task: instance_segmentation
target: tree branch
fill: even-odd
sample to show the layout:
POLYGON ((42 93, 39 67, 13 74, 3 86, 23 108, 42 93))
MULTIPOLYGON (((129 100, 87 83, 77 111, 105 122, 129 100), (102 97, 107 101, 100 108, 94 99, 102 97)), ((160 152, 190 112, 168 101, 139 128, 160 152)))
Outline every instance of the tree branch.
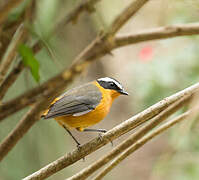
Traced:
MULTIPOLYGON (((22 15, 18 20, 13 22, 9 24, 4 24, 0 33, 0 40, 1 44, 0 49, 0 63, 2 60, 2 58, 5 52, 8 47, 9 43, 11 42, 12 38, 20 24, 22 24, 24 20, 23 16, 25 15, 22 15)), ((1 25, 0 27, 1 29, 1 25)))
POLYGON ((0 162, 17 143, 28 131, 34 124, 36 122, 40 119, 41 112, 45 107, 49 105, 49 103, 64 89, 59 88, 59 91, 55 92, 53 91, 49 91, 46 95, 45 93, 45 98, 39 101, 35 104, 33 106, 27 114, 21 119, 17 125, 3 141, 0 145, 0 162), (51 98, 48 98, 49 97, 51 98))
POLYGON ((153 118, 150 122, 139 129, 126 140, 120 144, 112 150, 107 154, 100 159, 95 162, 91 165, 87 167, 73 176, 67 179, 68 180, 77 180, 81 179, 83 180, 87 178, 96 171, 103 166, 109 162, 117 156, 128 148, 147 133, 166 119, 180 108, 187 102, 188 96, 184 96, 183 98, 174 103, 166 109, 153 118))
POLYGON ((145 3, 146 5, 146 3, 151 0, 140 0, 138 1, 133 1, 128 7, 124 9, 122 13, 121 12, 113 22, 110 28, 109 32, 111 35, 115 35, 121 28, 130 18, 131 17, 137 13, 139 9, 143 7, 145 3))
MULTIPOLYGON (((143 32, 132 35, 123 36, 115 38, 111 44, 107 45, 109 48, 107 49, 112 49, 132 44, 150 40, 160 39, 187 35, 195 35, 199 34, 199 23, 190 23, 192 24, 182 25, 175 25, 166 27, 158 28, 143 32)), ((40 95, 45 91, 48 85, 46 84, 51 84, 49 79, 49 81, 48 82, 29 91, 19 96, 14 99, 7 102, 3 105, 0 108, 0 120, 1 120, 12 114, 33 103, 40 99, 40 95), (27 99, 31 99, 28 102, 27 99), (17 106, 14 109, 13 106, 17 106)), ((105 50, 103 55, 107 54, 107 50, 106 52, 105 50)), ((100 42, 100 38, 98 38, 99 43, 100 42)))
MULTIPOLYGON (((61 87, 65 86, 68 82, 68 76, 70 77, 70 81, 72 81, 74 77, 82 73, 89 64, 93 61, 101 57, 110 52, 111 47, 113 46, 110 39, 114 37, 108 32, 104 34, 100 35, 89 45, 76 57, 72 66, 68 69, 66 69, 56 76, 50 79, 46 82, 39 86, 19 96, 14 99, 9 101, 0 107, 0 121, 4 119, 4 118, 33 103, 36 102, 42 98, 43 94, 44 93, 52 88, 56 90, 58 86, 61 87), (67 80, 65 80, 65 77, 67 77, 67 80)), ((136 10, 135 8, 130 8, 129 6, 129 11, 127 12, 122 12, 118 18, 124 14, 122 13, 126 13, 129 14, 131 9, 135 14, 136 10)), ((137 11, 141 8, 137 6, 137 11)), ((116 19, 113 24, 115 25, 116 19)), ((134 4, 130 4, 131 7, 134 4)), ((128 18, 130 18, 129 15, 128 18)), ((119 19, 118 22, 120 22, 119 19)))
POLYGON ((156 28, 133 34, 120 36, 116 38, 114 44, 116 45, 112 48, 116 48, 125 46, 145 41, 153 40, 170 38, 179 36, 194 35, 198 35, 199 33, 199 23, 188 23, 190 24, 174 25, 164 27, 156 28))
POLYGON ((168 97, 157 103, 140 113, 127 120, 110 130, 106 133, 100 138, 96 138, 85 144, 84 144, 80 150, 75 150, 61 157, 55 161, 49 164, 38 171, 27 177, 23 180, 43 179, 48 177, 57 172, 70 165, 74 163, 91 153, 95 151, 106 144, 120 136, 126 133, 155 116, 170 105, 179 99, 185 96, 190 96, 194 93, 199 89, 199 83, 198 83, 194 85, 169 97, 168 97))
MULTIPOLYGON (((75 20, 75 19, 77 20, 80 15, 83 11, 90 11, 94 5, 98 2, 100 1, 98 0, 86 0, 81 3, 68 14, 67 15, 55 29, 56 30, 60 28, 58 27, 64 24, 65 25, 70 22, 75 20)), ((1 88, 0 89, 0 100, 3 98, 8 89, 16 79, 17 78, 17 74, 19 74, 19 69, 21 73, 24 66, 22 68, 22 62, 21 62, 17 65, 19 66, 15 68, 9 76, 4 82, 1 88), (13 75, 13 79, 12 77, 13 75)), ((40 46, 40 42, 37 42, 33 47, 33 52, 36 53, 43 47, 40 46)), ((29 13, 33 11, 31 10, 32 11, 27 11, 26 15, 27 13, 31 18, 32 16, 33 15, 29 13)), ((28 98, 33 96, 33 93, 30 93, 30 95, 27 95, 27 99, 28 98)), ((22 107, 23 109, 24 105, 26 106, 31 104, 33 103, 27 104, 26 103, 22 105, 22 107)), ((39 96, 34 102, 36 102, 36 101, 41 98, 39 96)), ((33 8, 31 7, 27 8, 29 9, 33 8)), ((12 103, 10 104, 14 104, 16 103, 12 103)), ((19 110, 20 108, 21 106, 19 106, 19 110)), ((32 3, 29 4, 32 5, 32 3)), ((28 19, 30 19, 29 16, 28 19)), ((18 110, 18 108, 15 109, 18 110)), ((32 102, 33 102, 33 101, 29 101, 32 102)), ((5 108, 7 109, 6 106, 5 108)))
MULTIPOLYGON (((105 49, 113 49, 128 45, 129 45, 145 41, 174 37, 179 36, 191 35, 195 35, 199 34, 199 23, 189 23, 191 24, 181 25, 176 25, 165 27, 157 28, 143 32, 134 34, 135 35, 128 35, 117 37, 115 39, 112 39, 112 43, 106 42, 108 48, 105 48, 101 55, 99 55, 100 51, 100 46, 96 49, 99 51, 95 51, 95 56, 91 58, 93 58, 93 60, 107 54, 107 50, 105 49)), ((48 90, 48 84, 52 84, 50 82, 55 80, 53 78, 45 83, 31 90, 30 90, 23 94, 3 104, 0 108, 0 121, 10 115, 37 101, 39 98, 40 100, 40 96, 47 88, 48 90)), ((93 47, 90 45, 92 47, 87 47, 87 55, 81 55, 79 55, 81 56, 76 58, 76 61, 80 59, 86 59, 87 56, 89 57, 88 52, 91 52, 93 47)), ((98 43, 96 42, 97 40, 100 44, 100 38, 97 38, 93 44, 98 43)), ((85 54, 85 49, 83 53, 84 54, 85 54)), ((67 71, 64 72, 67 74, 67 71)))
POLYGON ((2 7, 0 9, 0 27, 4 21, 7 17, 11 10, 15 8, 21 3, 24 1, 22 0, 8 0, 6 4, 2 7))
POLYGON ((21 24, 18 28, 16 32, 13 37, 13 38, 8 47, 7 50, 4 55, 2 61, 0 65, 0 86, 5 78, 6 74, 9 69, 9 68, 17 53, 17 48, 20 42, 24 40, 26 32, 26 30, 23 24, 21 24))
POLYGON ((55 30, 59 30, 60 27, 69 23, 69 22, 73 22, 73 23, 77 21, 81 13, 85 11, 92 12, 93 12, 95 8, 94 7, 95 4, 101 0, 86 0, 84 1, 83 1, 79 4, 70 12, 69 12, 65 18, 62 19, 60 23, 59 22, 56 29, 55 27, 55 30))
MULTIPOLYGON (((8 90, 16 80, 25 67, 25 66, 21 58, 17 58, 17 59, 19 62, 9 73, 6 78, 5 78, 0 86, 0 101, 1 101, 7 92, 8 90)), ((17 25, 20 22, 25 21, 29 21, 27 22, 32 23, 35 11, 35 3, 37 3, 33 0, 28 4, 28 5, 24 13, 23 18, 17 21, 17 25)), ((24 29, 24 34, 22 40, 25 41, 26 39, 25 35, 27 34, 26 30, 24 29)), ((33 52, 37 52, 37 49, 33 48, 33 52)), ((15 52, 13 48, 13 54, 15 53, 16 55, 16 49, 15 47, 15 52)), ((13 24, 12 23, 10 28, 12 28, 13 24)), ((4 29, 5 32, 8 32, 6 31, 8 30, 4 29)), ((18 25, 18 28, 20 28, 20 25, 18 25)), ((23 25, 23 23, 21 23, 19 24, 23 25)), ((8 26, 7 28, 9 29, 8 26)), ((26 27, 22 27, 24 28, 26 27)))
POLYGON ((40 119, 39 118, 37 108, 39 106, 41 106, 41 102, 37 105, 36 103, 33 107, 22 119, 9 135, 6 137, 0 145, 0 161, 4 158, 11 149, 15 146, 19 139, 23 137, 23 136, 36 121, 40 119))
POLYGON ((25 67, 23 62, 21 60, 12 70, 2 83, 0 87, 0 100, 2 100, 8 90, 11 86, 16 80, 24 68, 25 67))
MULTIPOLYGON (((11 133, 3 142, 0 146, 0 156, 2 160, 9 151, 10 151, 22 136, 17 136, 18 130, 19 129, 25 129, 23 135, 25 134, 30 127, 34 124, 35 120, 35 118, 37 118, 35 111, 37 110, 37 114, 40 114, 42 110, 46 108, 50 101, 51 100, 67 86, 74 78, 76 76, 83 72, 84 70, 91 62, 102 54, 106 51, 106 43, 108 37, 110 37, 106 35, 108 34, 107 32, 104 36, 100 36, 89 45, 77 58, 75 62, 71 67, 70 69, 67 69, 62 72, 56 76, 52 78, 46 83, 43 84, 44 90, 40 100, 37 102, 40 102, 37 109, 37 105, 33 112, 31 116, 27 115, 29 119, 33 119, 33 124, 31 120, 29 125, 26 117, 22 124, 23 125, 18 124, 16 128, 11 133), (28 123, 28 129, 24 124, 28 123), (13 138, 15 134, 16 134, 16 138, 13 138)), ((25 100, 26 102, 31 100, 25 99, 25 100)))
POLYGON ((165 123, 153 131, 146 135, 140 139, 127 149, 123 152, 106 167, 93 179, 96 180, 100 180, 107 174, 122 161, 134 152, 145 144, 156 136, 165 131, 174 125, 188 118, 190 114, 192 114, 193 111, 195 111, 195 108, 194 110, 190 110, 184 113, 169 121, 165 123))

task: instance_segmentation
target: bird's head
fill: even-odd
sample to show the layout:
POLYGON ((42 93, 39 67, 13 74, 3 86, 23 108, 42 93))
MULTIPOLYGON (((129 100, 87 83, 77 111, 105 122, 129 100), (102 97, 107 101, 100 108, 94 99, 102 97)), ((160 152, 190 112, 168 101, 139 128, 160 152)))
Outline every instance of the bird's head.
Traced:
POLYGON ((97 79, 97 81, 100 85, 101 86, 105 89, 110 90, 111 94, 112 97, 114 98, 120 95, 128 95, 128 93, 126 92, 121 84, 122 83, 120 83, 116 80, 112 78, 108 77, 103 77, 105 78, 101 78, 97 79))

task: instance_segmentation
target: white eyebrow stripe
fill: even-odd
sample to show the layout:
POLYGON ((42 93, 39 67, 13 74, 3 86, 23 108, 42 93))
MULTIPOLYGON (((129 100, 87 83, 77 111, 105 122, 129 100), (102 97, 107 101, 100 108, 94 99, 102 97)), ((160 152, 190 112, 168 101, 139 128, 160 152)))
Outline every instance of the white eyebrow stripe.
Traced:
POLYGON ((109 77, 107 77, 98 79, 100 81, 110 82, 114 82, 120 89, 123 89, 122 85, 120 83, 113 79, 109 77))

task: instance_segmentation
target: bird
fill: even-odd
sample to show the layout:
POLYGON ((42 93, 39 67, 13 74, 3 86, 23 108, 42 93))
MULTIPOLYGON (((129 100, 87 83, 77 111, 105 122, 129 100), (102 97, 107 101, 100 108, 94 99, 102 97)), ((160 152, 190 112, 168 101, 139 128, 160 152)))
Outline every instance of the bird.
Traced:
POLYGON ((45 119, 54 118, 69 134, 73 138, 77 145, 77 147, 81 147, 79 142, 70 131, 71 128, 74 128, 79 131, 84 132, 96 132, 103 133, 108 132, 104 129, 94 129, 86 128, 98 123, 106 117, 109 112, 113 102, 118 96, 123 95, 129 95, 124 89, 120 82, 113 78, 109 77, 104 77, 98 79, 79 86, 69 90, 64 93, 53 100, 49 106, 44 112, 41 117, 45 119))

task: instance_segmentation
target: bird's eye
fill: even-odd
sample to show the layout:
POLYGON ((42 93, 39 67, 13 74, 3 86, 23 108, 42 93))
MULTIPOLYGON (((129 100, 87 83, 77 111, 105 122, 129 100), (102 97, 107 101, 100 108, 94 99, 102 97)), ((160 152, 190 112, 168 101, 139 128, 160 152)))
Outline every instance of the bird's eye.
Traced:
POLYGON ((112 82, 109 83, 111 87, 115 86, 116 85, 112 82))

